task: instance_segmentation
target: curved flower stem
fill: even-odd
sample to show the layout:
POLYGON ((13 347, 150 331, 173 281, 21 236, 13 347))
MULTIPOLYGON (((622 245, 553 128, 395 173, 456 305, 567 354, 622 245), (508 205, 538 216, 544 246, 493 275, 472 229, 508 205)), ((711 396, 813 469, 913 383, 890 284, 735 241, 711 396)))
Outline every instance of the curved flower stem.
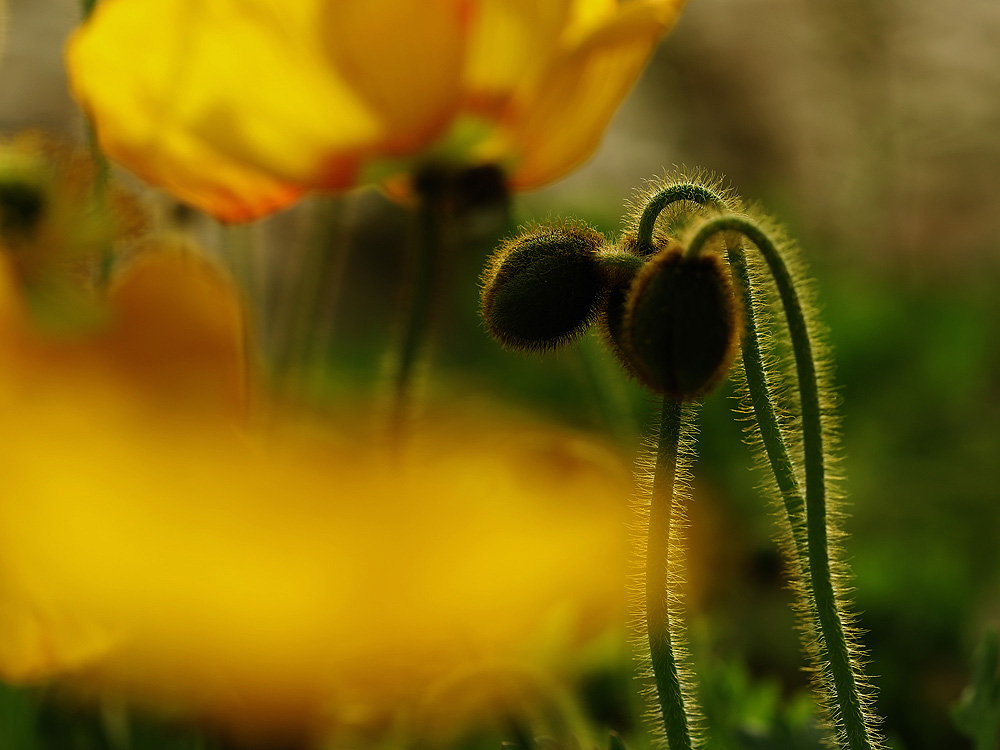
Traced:
MULTIPOLYGON (((680 435, 683 405, 678 401, 664 397, 650 509, 646 554, 645 584, 647 635, 658 702, 670 750, 689 750, 692 746, 691 733, 677 661, 674 651, 676 628, 671 629, 670 612, 671 526, 673 522, 673 503, 676 490, 680 435)), ((708 188, 694 183, 685 182, 667 186, 649 200, 640 218, 637 240, 637 251, 643 255, 652 254, 655 222, 662 210, 672 203, 683 200, 725 208, 725 199, 708 188)))
MULTIPOLYGON (((784 504, 787 519, 798 559, 794 564, 802 569, 803 579, 808 580, 807 558, 808 548, 805 526, 805 504, 795 476, 795 471, 779 426, 762 360, 756 323, 753 313, 753 301, 748 269, 741 246, 727 243, 727 257, 734 271, 742 297, 741 307, 745 312, 745 330, 741 340, 741 351, 753 410, 762 438, 763 444, 784 504)), ((638 232, 639 248, 651 246, 656 218, 671 203, 686 200, 724 210, 728 207, 725 197, 708 187, 693 182, 683 182, 666 187, 651 198, 641 215, 638 232)))
POLYGON ((736 277, 741 296, 741 306, 744 311, 745 329, 741 341, 741 351, 750 399, 765 451, 782 499, 798 559, 792 562, 802 571, 803 580, 808 580, 808 541, 805 535, 805 504, 773 405, 759 345, 759 336, 755 319, 751 283, 744 253, 739 245, 727 245, 727 257, 736 277))
POLYGON ((785 313, 795 359, 799 391, 801 396, 807 534, 810 578, 828 669, 835 687, 837 705, 848 747, 852 750, 871 750, 872 744, 869 735, 854 669, 832 581, 828 545, 826 475, 822 418, 818 381, 809 333, 802 307, 791 275, 780 252, 762 228, 749 218, 737 215, 726 215, 709 220, 699 228, 689 244, 687 254, 696 256, 711 237, 723 232, 736 232, 746 237, 758 248, 775 280, 785 313))
POLYGON ((723 196, 705 186, 691 182, 681 182, 669 186, 663 189, 650 198, 641 215, 638 226, 637 247, 642 251, 651 252, 652 240, 656 220, 661 212, 670 204, 684 200, 694 202, 700 205, 712 205, 720 209, 725 209, 727 204, 723 196))
POLYGON ((673 521, 673 506, 677 480, 682 412, 682 403, 670 398, 664 398, 649 515, 645 578, 646 622, 653 674, 668 744, 669 750, 690 750, 692 746, 689 726, 674 648, 670 617, 671 526, 673 521))

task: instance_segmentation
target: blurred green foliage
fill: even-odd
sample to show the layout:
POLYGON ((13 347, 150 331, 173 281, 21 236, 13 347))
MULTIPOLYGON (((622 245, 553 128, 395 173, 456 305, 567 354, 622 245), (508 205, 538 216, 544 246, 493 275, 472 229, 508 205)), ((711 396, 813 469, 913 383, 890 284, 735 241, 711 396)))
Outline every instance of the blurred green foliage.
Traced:
POLYGON ((972 683, 965 690, 959 703, 953 708, 952 715, 956 726, 973 741, 976 750, 994 750, 1000 742, 1000 665, 1000 639, 996 630, 988 630, 977 650, 974 658, 972 683))

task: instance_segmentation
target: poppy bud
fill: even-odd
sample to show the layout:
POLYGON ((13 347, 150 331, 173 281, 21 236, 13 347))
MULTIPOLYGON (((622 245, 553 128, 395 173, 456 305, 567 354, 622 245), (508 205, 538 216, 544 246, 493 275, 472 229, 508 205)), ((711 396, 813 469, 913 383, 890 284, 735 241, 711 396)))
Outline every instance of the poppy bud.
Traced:
POLYGON ((627 372, 634 374, 629 356, 625 350, 623 336, 624 326, 625 304, 629 289, 646 262, 639 251, 635 233, 628 233, 621 237, 613 251, 602 253, 602 259, 608 281, 606 292, 601 304, 600 322, 605 341, 608 346, 627 372))
POLYGON ((505 346, 515 349, 536 350, 557 346, 582 333, 593 320, 595 308, 604 288, 604 275, 597 255, 604 242, 604 236, 586 226, 567 224, 532 229, 507 242, 496 254, 485 272, 482 299, 482 315, 492 335, 505 346))
POLYGON ((624 348, 624 326, 625 304, 629 288, 627 285, 617 285, 609 289, 605 302, 605 307, 602 321, 607 341, 617 356, 631 369, 624 348))
POLYGON ((725 377, 734 359, 740 328, 740 315, 729 274, 718 256, 710 253, 688 258, 679 246, 673 245, 660 250, 637 275, 626 296, 621 332, 621 345, 635 374, 641 383, 655 391, 680 400, 693 400, 710 391, 725 377))
POLYGON ((34 181, 28 180, 20 176, 3 175, 0 179, 0 236, 22 236, 30 234, 39 224, 45 209, 46 199, 43 186, 34 181))

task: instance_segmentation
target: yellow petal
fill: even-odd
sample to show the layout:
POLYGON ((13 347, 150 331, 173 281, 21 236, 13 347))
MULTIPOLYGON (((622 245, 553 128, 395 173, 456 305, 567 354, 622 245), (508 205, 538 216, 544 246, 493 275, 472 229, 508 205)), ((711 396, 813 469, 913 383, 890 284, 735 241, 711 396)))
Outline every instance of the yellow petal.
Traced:
POLYGON ((326 4, 318 0, 289 3, 263 0, 102 0, 91 18, 69 39, 67 61, 73 92, 94 121, 102 147, 113 158, 185 200, 227 219, 251 218, 292 201, 303 186, 318 180, 341 186, 351 181, 352 153, 386 136, 381 122, 330 63, 319 29, 326 4))
POLYGON ((0 434, 11 447, 0 454, 5 491, 0 506, 0 591, 0 644, 10 644, 8 625, 18 624, 22 654, 0 647, 0 672, 9 677, 51 670, 84 685, 125 691, 129 696, 253 726, 335 715, 360 707, 377 717, 414 708, 439 681, 482 663, 522 664, 551 673, 564 655, 541 649, 554 618, 571 613, 578 631, 616 622, 621 614, 625 504, 631 481, 617 458, 586 438, 538 425, 440 415, 422 430, 405 465, 389 464, 383 454, 357 442, 284 435, 280 446, 263 439, 250 441, 204 421, 138 426, 103 405, 96 415, 82 393, 72 400, 46 399, 0 412, 0 434), (63 665, 41 646, 57 644, 66 652, 87 626, 116 637, 108 651, 63 665))
POLYGON ((384 131, 385 141, 378 146, 379 155, 409 153, 425 145, 443 129, 455 114, 460 96, 461 72, 470 13, 467 0, 395 0, 391 2, 372 2, 368 0, 340 0, 323 4, 320 22, 330 63, 351 86, 354 93, 376 113, 384 131))
POLYGON ((310 188, 340 189, 354 184, 361 162, 373 156, 404 153, 420 148, 436 136, 453 116, 460 93, 459 78, 468 15, 465 0, 410 0, 385 4, 315 0, 103 0, 91 18, 70 40, 66 55, 73 92, 95 123, 101 147, 114 159, 186 201, 227 220, 246 220, 280 208, 310 188))
POLYGON ((618 12, 619 0, 573 0, 572 4, 569 28, 576 33, 580 33, 586 30, 591 30, 604 23, 618 12))
POLYGON ((534 76, 549 60, 558 48, 561 35, 570 18, 571 0, 552 0, 546 3, 535 0, 482 0, 478 4, 470 39, 465 73, 466 105, 469 109, 488 116, 497 114, 513 91, 527 78, 534 76))
MULTIPOLYGON (((508 139, 503 148, 513 155, 514 168, 510 183, 516 189, 536 187, 564 175, 591 155, 621 102, 633 86, 659 40, 676 19, 684 0, 660 0, 656 2, 636 2, 625 5, 555 59, 536 84, 518 95, 507 115, 508 139)), ((585 12, 581 17, 593 23, 594 15, 585 12)))
POLYGON ((329 80, 316 43, 311 48, 302 30, 317 18, 306 13, 308 4, 292 3, 283 16, 262 6, 223 0, 150 0, 102 0, 89 20, 70 38, 66 52, 72 90, 96 126, 100 144, 107 154, 150 182, 165 187, 181 199, 227 220, 243 220, 269 212, 289 203, 302 191, 294 183, 316 168, 311 155, 304 159, 300 146, 315 143, 336 112, 343 116, 343 129, 349 137, 361 138, 357 131, 373 132, 375 126, 336 79, 329 80), (322 127, 310 119, 309 113, 326 118, 322 127))
POLYGON ((0 359, 4 364, 0 377, 0 396, 15 400, 33 398, 40 389, 72 394, 75 389, 92 389, 110 399, 135 403, 143 412, 198 411, 237 417, 243 414, 246 398, 243 310, 237 290, 215 266, 193 252, 174 243, 164 243, 155 248, 147 245, 145 254, 127 266, 113 281, 104 302, 93 301, 95 320, 88 326, 54 335, 39 330, 27 308, 24 287, 8 260, 0 255, 0 359))

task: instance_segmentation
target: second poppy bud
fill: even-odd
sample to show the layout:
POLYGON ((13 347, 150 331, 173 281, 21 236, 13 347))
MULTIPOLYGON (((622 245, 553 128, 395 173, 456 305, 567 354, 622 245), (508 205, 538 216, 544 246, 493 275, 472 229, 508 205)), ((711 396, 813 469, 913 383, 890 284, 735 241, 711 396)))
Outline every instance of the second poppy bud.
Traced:
POLYGON ((662 249, 648 261, 631 285, 625 299, 619 342, 638 380, 654 391, 679 400, 693 400, 709 392, 725 378, 734 359, 741 328, 741 316, 729 274, 721 259, 713 253, 687 258, 679 245, 672 245, 662 249))

